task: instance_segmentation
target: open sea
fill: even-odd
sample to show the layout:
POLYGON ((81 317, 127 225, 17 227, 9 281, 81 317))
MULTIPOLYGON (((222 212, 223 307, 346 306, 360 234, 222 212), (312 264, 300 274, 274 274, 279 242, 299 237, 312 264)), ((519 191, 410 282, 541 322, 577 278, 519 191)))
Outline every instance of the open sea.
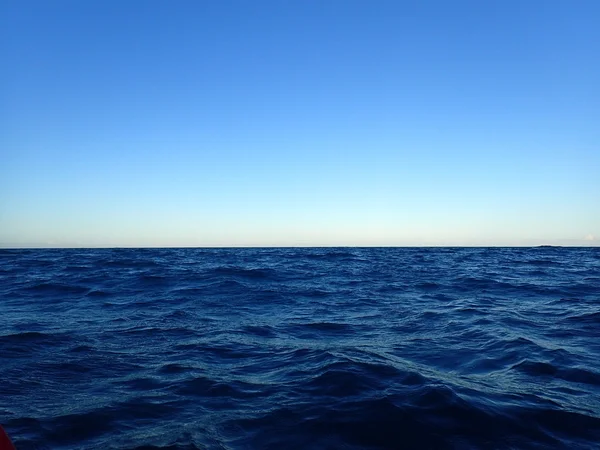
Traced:
POLYGON ((19 450, 36 449, 486 449, 600 449, 600 248, 325 248, 0 250, 0 421, 19 450))

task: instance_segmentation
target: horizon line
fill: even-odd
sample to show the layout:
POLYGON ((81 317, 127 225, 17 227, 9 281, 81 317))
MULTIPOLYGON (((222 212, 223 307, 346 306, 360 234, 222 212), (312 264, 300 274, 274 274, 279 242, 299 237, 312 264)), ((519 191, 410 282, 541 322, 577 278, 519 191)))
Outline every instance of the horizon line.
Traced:
POLYGON ((598 248, 600 245, 566 245, 546 244, 524 245, 278 245, 216 246, 5 246, 0 244, 0 250, 100 250, 104 249, 108 250, 115 249, 276 249, 280 248, 299 249, 343 248, 355 248, 359 249, 374 248, 598 248))

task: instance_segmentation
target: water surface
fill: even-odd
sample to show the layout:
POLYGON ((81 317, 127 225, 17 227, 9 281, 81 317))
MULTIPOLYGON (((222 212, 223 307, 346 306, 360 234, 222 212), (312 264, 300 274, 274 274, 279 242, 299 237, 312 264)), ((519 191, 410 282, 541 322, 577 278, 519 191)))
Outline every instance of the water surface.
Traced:
POLYGON ((600 440, 600 248, 295 248, 291 249, 166 249, 0 250, 0 420, 19 449, 202 449, 595 448, 600 440))

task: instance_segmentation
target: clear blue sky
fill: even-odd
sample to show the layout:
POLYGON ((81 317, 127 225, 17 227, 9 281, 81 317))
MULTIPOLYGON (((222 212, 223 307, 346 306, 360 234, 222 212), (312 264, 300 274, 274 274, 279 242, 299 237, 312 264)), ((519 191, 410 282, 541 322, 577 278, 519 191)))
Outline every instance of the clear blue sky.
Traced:
POLYGON ((440 245, 518 245, 545 244, 600 245, 600 0, 376 1, 329 0, 261 1, 4 0, 0 7, 0 246, 440 245))

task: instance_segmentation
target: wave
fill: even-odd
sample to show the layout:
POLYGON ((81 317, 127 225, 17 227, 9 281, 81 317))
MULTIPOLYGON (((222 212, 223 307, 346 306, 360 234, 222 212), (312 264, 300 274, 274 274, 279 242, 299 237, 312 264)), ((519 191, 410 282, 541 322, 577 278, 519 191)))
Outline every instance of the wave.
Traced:
POLYGON ((225 276, 237 277, 241 278, 252 279, 268 279, 276 277, 276 272, 274 269, 258 268, 227 267, 216 267, 207 272, 208 275, 225 276))
POLYGON ((36 283, 21 289, 24 291, 39 294, 53 295, 70 294, 85 294, 91 290, 87 287, 69 284, 50 282, 44 282, 40 283, 36 283))
POLYGON ((526 359, 511 367, 531 376, 542 377, 550 377, 556 379, 560 379, 575 383, 581 383, 600 386, 600 372, 590 370, 582 368, 574 368, 562 367, 550 362, 530 360, 526 359))
POLYGON ((595 312, 587 313, 567 317, 566 320, 575 323, 579 324, 594 325, 600 325, 600 311, 595 312))

